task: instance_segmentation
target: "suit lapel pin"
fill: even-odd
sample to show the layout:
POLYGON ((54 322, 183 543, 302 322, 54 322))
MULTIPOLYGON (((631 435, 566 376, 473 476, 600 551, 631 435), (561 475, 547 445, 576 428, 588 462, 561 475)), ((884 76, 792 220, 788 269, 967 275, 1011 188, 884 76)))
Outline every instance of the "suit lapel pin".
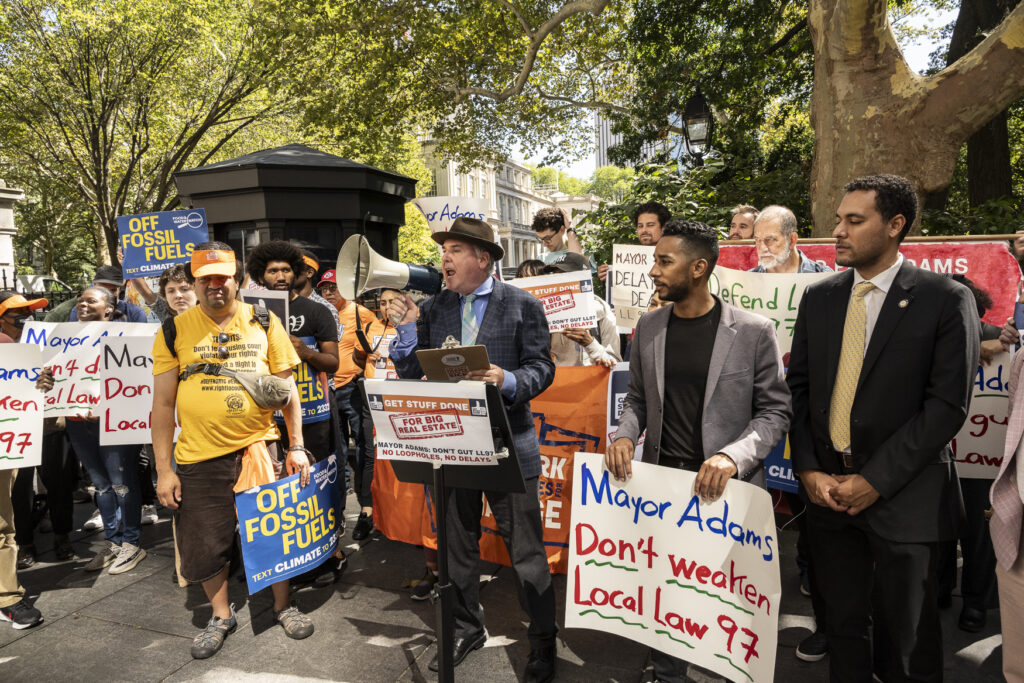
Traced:
POLYGON ((910 301, 909 299, 903 299, 898 302, 899 309, 900 308, 905 308, 909 305, 910 301))

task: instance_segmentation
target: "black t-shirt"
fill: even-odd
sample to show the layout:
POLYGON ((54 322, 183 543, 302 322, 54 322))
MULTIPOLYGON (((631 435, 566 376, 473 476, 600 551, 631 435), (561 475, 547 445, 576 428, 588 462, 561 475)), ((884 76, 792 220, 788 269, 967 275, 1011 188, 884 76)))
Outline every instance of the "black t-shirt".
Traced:
POLYGON ((313 301, 306 297, 300 295, 289 302, 289 314, 288 329, 290 334, 304 339, 307 343, 311 342, 338 341, 338 332, 333 318, 323 305, 313 301))
POLYGON ((671 313, 665 343, 665 392, 660 464, 697 472, 703 462, 702 416, 708 369, 721 314, 721 303, 717 298, 712 310, 698 318, 681 318, 671 313))

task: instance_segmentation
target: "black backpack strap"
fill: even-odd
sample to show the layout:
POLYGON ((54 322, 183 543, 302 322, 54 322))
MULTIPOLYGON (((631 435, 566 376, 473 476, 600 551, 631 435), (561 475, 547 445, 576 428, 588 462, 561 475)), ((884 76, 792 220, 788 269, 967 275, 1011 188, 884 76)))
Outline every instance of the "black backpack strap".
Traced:
POLYGON ((162 331, 165 343, 169 351, 173 357, 177 358, 177 355, 175 347, 177 332, 175 321, 175 317, 168 317, 162 324, 162 331))

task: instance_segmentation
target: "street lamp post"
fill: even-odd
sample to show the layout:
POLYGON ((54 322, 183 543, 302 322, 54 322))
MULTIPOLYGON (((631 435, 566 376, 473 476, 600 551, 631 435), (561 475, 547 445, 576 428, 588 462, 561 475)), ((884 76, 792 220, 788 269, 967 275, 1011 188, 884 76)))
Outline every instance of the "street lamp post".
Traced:
POLYGON ((702 164, 702 156, 709 147, 713 129, 714 121, 712 113, 704 97, 698 89, 687 102, 683 117, 684 138, 686 143, 687 151, 696 158, 698 165, 702 164))

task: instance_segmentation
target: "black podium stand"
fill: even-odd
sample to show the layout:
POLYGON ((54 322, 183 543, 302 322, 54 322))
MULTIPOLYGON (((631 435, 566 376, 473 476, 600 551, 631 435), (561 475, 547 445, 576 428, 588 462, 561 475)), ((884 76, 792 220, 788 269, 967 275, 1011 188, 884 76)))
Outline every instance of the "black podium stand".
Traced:
MULTIPOLYGON (((435 587, 437 598, 435 603, 438 656, 438 680, 442 683, 452 683, 454 679, 452 652, 454 644, 452 615, 455 597, 455 587, 451 584, 448 569, 446 521, 448 489, 456 488, 515 493, 525 493, 525 485, 503 401, 496 384, 488 383, 486 387, 486 399, 496 454, 506 448, 508 455, 499 459, 497 465, 478 466, 470 465, 444 465, 435 467, 430 463, 391 460, 396 479, 403 482, 431 485, 437 522, 438 568, 438 581, 435 587)), ((450 385, 450 382, 431 382, 435 384, 450 385)))

